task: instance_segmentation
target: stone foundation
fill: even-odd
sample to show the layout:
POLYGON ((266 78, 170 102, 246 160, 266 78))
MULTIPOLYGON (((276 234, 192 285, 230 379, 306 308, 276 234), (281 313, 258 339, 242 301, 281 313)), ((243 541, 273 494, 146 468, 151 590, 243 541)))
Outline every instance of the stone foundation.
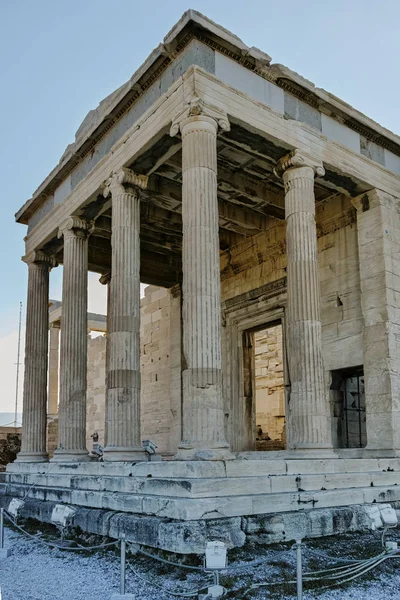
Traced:
POLYGON ((55 505, 67 506, 71 526, 90 532, 117 538, 123 532, 130 541, 175 552, 202 553, 208 539, 222 538, 230 547, 242 546, 247 538, 270 543, 302 537, 314 537, 371 528, 372 521, 368 517, 368 506, 388 502, 400 508, 400 458, 349 458, 292 460, 283 452, 276 452, 273 459, 258 458, 264 453, 257 453, 248 460, 248 454, 227 462, 177 461, 109 464, 104 462, 92 462, 77 464, 11 464, 0 479, 0 504, 7 508, 13 498, 22 501, 18 513, 23 517, 32 517, 50 523, 55 505))

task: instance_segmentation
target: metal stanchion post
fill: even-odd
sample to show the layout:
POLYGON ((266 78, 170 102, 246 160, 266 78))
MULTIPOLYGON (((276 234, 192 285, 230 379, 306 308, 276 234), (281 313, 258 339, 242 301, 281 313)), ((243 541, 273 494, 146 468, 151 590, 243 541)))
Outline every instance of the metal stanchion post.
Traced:
POLYGON ((10 554, 10 550, 5 548, 4 547, 4 509, 0 507, 0 558, 6 558, 11 555, 10 554))
POLYGON ((134 600, 134 596, 131 594, 126 594, 126 538, 125 534, 121 534, 120 543, 121 541, 120 552, 120 564, 121 568, 120 581, 120 593, 112 596, 111 600, 134 600))
POLYGON ((303 600, 303 593, 302 570, 302 540, 296 540, 296 544, 297 566, 296 573, 297 589, 297 600, 303 600))
POLYGON ((125 595, 126 570, 126 541, 125 534, 121 534, 121 576, 120 591, 121 595, 125 595))

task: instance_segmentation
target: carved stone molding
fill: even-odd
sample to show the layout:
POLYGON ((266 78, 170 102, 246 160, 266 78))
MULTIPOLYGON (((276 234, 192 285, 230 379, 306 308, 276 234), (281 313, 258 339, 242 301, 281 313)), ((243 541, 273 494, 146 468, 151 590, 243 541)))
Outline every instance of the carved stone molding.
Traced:
POLYGON ((133 171, 125 167, 123 167, 115 172, 105 181, 103 189, 103 196, 106 197, 127 192, 127 187, 132 188, 138 192, 147 188, 148 178, 147 176, 141 174, 137 174, 133 171))
POLYGON ((177 114, 173 120, 170 130, 170 135, 173 137, 183 130, 182 128, 186 121, 192 117, 204 116, 212 119, 217 122, 218 128, 222 131, 230 131, 230 123, 226 112, 215 106, 207 104, 199 97, 194 97, 189 103, 185 109, 177 114))
POLYGON ((61 237, 69 234, 72 235, 77 235, 81 237, 87 236, 92 232, 94 227, 94 223, 85 219, 73 215, 67 218, 60 226, 58 232, 58 237, 61 238, 61 237))
POLYGON ((273 170, 277 177, 282 177, 283 173, 289 169, 303 167, 311 167, 314 171, 314 175, 320 177, 324 177, 325 171, 322 161, 318 161, 311 156, 304 152, 296 149, 283 157, 279 159, 277 167, 273 170))
POLYGON ((29 265, 34 263, 37 264, 42 264, 46 266, 50 269, 57 266, 58 264, 54 256, 47 254, 39 249, 38 251, 34 251, 22 257, 22 261, 29 265))

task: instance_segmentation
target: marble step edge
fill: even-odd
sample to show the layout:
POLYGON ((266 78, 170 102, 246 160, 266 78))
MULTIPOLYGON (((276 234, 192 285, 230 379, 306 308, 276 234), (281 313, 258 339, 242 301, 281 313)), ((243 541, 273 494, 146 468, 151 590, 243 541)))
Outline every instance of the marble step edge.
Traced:
POLYGON ((186 520, 213 519, 261 514, 275 514, 293 511, 310 510, 316 508, 328 508, 358 504, 369 504, 379 502, 400 502, 400 486, 384 486, 305 492, 295 492, 250 494, 239 496, 225 496, 210 498, 182 498, 165 495, 154 496, 146 495, 88 491, 38 487, 34 488, 26 485, 0 484, 0 494, 18 498, 46 501, 99 509, 146 515, 153 515, 170 519, 186 520))
POLYGON ((16 474, 8 473, 0 475, 0 480, 6 483, 27 485, 52 488, 67 488, 74 490, 120 493, 166 495, 175 497, 194 498, 247 494, 249 490, 255 490, 259 493, 270 493, 329 490, 334 489, 348 489, 371 486, 400 485, 400 472, 392 471, 374 472, 316 474, 225 478, 165 479, 149 477, 124 477, 44 474, 16 474))
POLYGON ((229 461, 169 461, 129 463, 118 463, 93 461, 78 463, 12 463, 7 466, 7 473, 33 473, 44 474, 48 473, 72 475, 77 474, 98 476, 102 475, 121 476, 154 477, 179 479, 234 477, 249 477, 261 475, 276 475, 326 473, 346 473, 395 470, 400 472, 400 458, 349 458, 315 459, 310 458, 293 460, 285 459, 240 459, 229 461))

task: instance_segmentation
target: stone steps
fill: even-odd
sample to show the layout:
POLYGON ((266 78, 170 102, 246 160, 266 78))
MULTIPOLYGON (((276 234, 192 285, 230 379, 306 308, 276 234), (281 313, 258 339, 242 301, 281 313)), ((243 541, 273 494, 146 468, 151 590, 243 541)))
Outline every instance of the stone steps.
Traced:
MULTIPOLYGON (((227 495, 226 486, 228 479, 220 483, 225 485, 225 495, 210 497, 213 492, 209 491, 209 497, 202 496, 192 497, 171 495, 171 486, 167 485, 163 489, 159 487, 157 493, 154 488, 152 494, 148 492, 120 492, 74 489, 66 487, 34 486, 30 483, 9 482, 0 484, 0 493, 10 497, 29 498, 42 501, 61 503, 90 508, 94 508, 146 515, 148 514, 166 518, 183 520, 216 518, 299 511, 321 508, 380 502, 392 502, 400 500, 400 486, 382 478, 377 484, 357 487, 349 487, 303 491, 265 491, 259 488, 249 487, 240 494, 227 495)), ((392 472, 381 475, 394 475, 392 472)))
POLYGON ((286 452, 276 452, 273 458, 269 458, 269 452, 267 458, 250 459, 241 459, 229 461, 168 461, 132 463, 112 463, 93 461, 82 463, 13 463, 7 466, 7 473, 67 475, 108 476, 152 477, 164 479, 228 478, 243 477, 253 477, 275 475, 294 475, 366 472, 400 471, 400 458, 329 458, 323 459, 305 458, 301 459, 285 458, 279 458, 286 452))
POLYGON ((400 471, 369 471, 363 472, 317 474, 268 475, 243 477, 188 478, 179 478, 106 476, 102 477, 96 476, 57 474, 3 474, 1 478, 5 482, 12 484, 19 484, 36 487, 68 489, 72 491, 103 492, 163 496, 185 498, 198 498, 251 495, 332 490, 339 489, 350 489, 364 487, 379 487, 400 485, 400 471))

